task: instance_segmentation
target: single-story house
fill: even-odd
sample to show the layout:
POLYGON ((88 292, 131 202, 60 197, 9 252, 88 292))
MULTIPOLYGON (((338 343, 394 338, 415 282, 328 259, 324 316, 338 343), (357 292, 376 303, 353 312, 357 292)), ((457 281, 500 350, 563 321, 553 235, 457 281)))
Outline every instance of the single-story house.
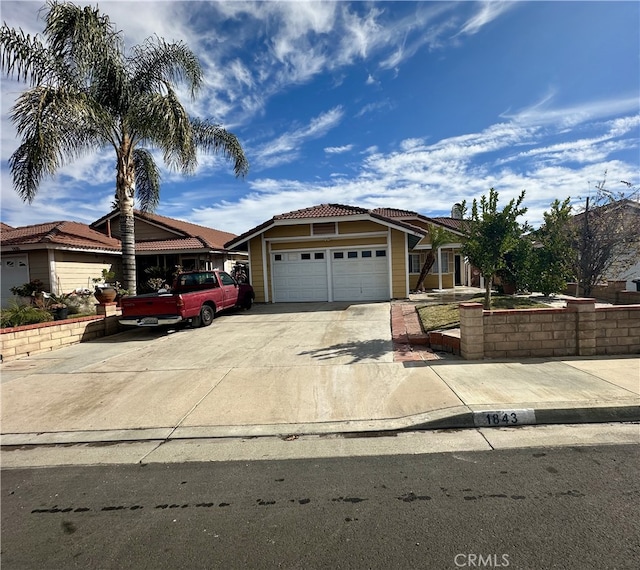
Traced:
POLYGON ((85 224, 67 221, 59 221, 7 229, 3 226, 0 236, 0 244, 2 259, 0 277, 2 306, 12 297, 10 289, 36 279, 43 283, 45 290, 54 293, 70 292, 76 289, 93 288, 92 278, 100 278, 103 269, 109 270, 113 267, 118 267, 121 256, 119 240, 104 235, 90 228, 85 224))
MULTIPOLYGON (((278 215, 225 243, 227 249, 241 249, 248 253, 252 280, 257 302, 341 301, 387 300, 393 298, 406 298, 415 286, 420 270, 430 246, 430 228, 438 225, 447 228, 453 236, 462 236, 460 221, 453 218, 430 218, 414 212, 390 209, 372 210, 340 204, 323 204, 278 215)), ((447 288, 468 283, 468 266, 460 254, 460 243, 453 242, 442 247, 437 256, 440 262, 430 272, 426 286, 430 288, 447 288)))
MULTIPOLYGON (((14 228, 3 223, 0 227, 0 248, 2 255, 0 274, 2 306, 12 297, 10 288, 37 279, 43 282, 45 290, 58 294, 86 288, 93 289, 93 279, 100 277, 103 269, 116 272, 116 279, 121 271, 121 244, 119 238, 119 213, 115 211, 88 226, 79 222, 59 221, 14 228)), ((229 252, 224 246, 225 242, 235 237, 234 234, 158 215, 135 212, 137 273, 139 286, 149 278, 144 271, 149 266, 161 267, 170 275, 178 264, 185 269, 201 269, 222 268, 230 270, 236 262, 246 262, 247 254, 243 252, 229 252)))
MULTIPOLYGON (((143 283, 146 279, 145 268, 158 267, 164 270, 168 276, 175 271, 176 266, 180 266, 183 270, 210 269, 218 268, 230 271, 236 263, 247 263, 247 254, 241 251, 233 252, 226 249, 224 243, 234 238, 235 234, 155 214, 136 211, 134 215, 136 246, 136 259, 137 283, 143 283)), ((91 224, 90 228, 108 236, 120 238, 120 212, 115 210, 91 224)))

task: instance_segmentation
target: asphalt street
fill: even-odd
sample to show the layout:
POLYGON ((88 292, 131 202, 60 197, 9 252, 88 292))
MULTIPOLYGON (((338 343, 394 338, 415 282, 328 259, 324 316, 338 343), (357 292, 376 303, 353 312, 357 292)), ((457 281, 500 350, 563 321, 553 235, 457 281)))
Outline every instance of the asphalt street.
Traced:
POLYGON ((287 460, 6 469, 2 475, 2 567, 7 569, 72 568, 172 568, 439 569, 483 567, 529 569, 619 569, 640 567, 639 464, 638 445, 605 446, 513 449, 412 455, 287 460))

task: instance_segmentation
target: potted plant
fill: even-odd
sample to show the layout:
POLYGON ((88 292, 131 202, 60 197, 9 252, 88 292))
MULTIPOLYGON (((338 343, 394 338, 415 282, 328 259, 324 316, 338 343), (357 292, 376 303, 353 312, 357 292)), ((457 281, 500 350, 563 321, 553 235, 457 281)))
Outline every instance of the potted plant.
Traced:
POLYGON ((34 279, 29 282, 18 286, 11 287, 10 292, 15 295, 24 299, 24 301, 30 304, 33 303, 35 298, 41 296, 44 291, 44 285, 42 281, 38 279, 34 279))
POLYGON ((101 278, 93 278, 92 281, 96 284, 94 290, 94 295, 98 303, 102 304, 114 302, 118 293, 116 289, 111 282, 115 279, 115 273, 106 269, 103 269, 101 278))
POLYGON ((69 309, 67 301, 71 293, 67 294, 59 295, 52 294, 48 294, 45 306, 48 311, 54 316, 54 320, 63 320, 68 318, 69 309))

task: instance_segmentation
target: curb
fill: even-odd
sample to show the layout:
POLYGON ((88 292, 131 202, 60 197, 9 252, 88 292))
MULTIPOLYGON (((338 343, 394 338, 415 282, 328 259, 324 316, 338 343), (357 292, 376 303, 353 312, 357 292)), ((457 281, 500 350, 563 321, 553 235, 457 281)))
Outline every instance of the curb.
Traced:
POLYGON ((623 405, 619 406, 544 408, 527 408, 495 410, 483 409, 473 410, 466 406, 461 406, 398 418, 375 420, 351 420, 338 422, 233 426, 134 429, 63 432, 53 432, 1 434, 0 448, 30 447, 85 444, 99 446, 148 441, 161 442, 200 439, 216 439, 305 436, 330 436, 367 437, 391 435, 398 432, 429 430, 508 427, 515 428, 527 425, 634 422, 640 422, 640 405, 623 405), (487 415, 512 414, 516 413, 523 419, 516 424, 498 423, 489 425, 484 419, 487 415))

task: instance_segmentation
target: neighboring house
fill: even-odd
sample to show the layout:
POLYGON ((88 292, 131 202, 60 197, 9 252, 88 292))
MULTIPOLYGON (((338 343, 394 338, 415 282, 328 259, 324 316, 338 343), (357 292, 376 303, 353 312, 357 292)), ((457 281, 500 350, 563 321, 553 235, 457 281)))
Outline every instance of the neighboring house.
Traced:
MULTIPOLYGON (((10 288, 37 279, 43 281, 45 290, 54 293, 66 293, 79 288, 93 288, 93 278, 100 278, 103 269, 116 272, 116 279, 121 272, 121 244, 119 238, 119 212, 113 212, 88 226, 78 222, 60 221, 15 228, 3 224, 0 228, 0 242, 2 257, 0 277, 3 307, 11 296, 10 288)), ((185 269, 210 268, 230 269, 237 262, 246 263, 247 255, 241 252, 230 252, 224 248, 224 243, 236 235, 161 216, 136 212, 135 219, 138 284, 144 283, 149 277, 143 272, 146 267, 155 266, 165 269, 168 278, 179 264, 185 269)))
MULTIPOLYGON (((456 221, 449 218, 431 219, 414 212, 389 209, 372 210, 340 204, 324 204, 278 215, 226 243, 227 248, 242 249, 248 253, 252 274, 252 282, 258 302, 343 301, 387 300, 391 298, 406 298, 417 278, 426 252, 430 247, 429 228, 435 224, 444 226, 461 236, 459 229, 455 229, 456 221)), ((448 244, 440 254, 441 265, 431 272, 427 286, 453 287, 456 280, 457 244, 448 244)), ((466 268, 460 260, 460 284, 465 283, 466 268)))
POLYGON ((0 238, 2 258, 0 278, 2 306, 11 298, 10 288, 37 279, 43 282, 45 290, 54 293, 70 292, 75 289, 94 287, 91 279, 100 277, 103 269, 117 269, 121 258, 120 242, 91 229, 86 225, 78 222, 60 221, 15 228, 11 228, 3 223, 0 238))
MULTIPOLYGON (((226 232, 163 216, 136 211, 134 215, 136 248, 137 283, 144 283, 148 277, 144 270, 150 267, 159 267, 164 270, 168 279, 178 265, 185 270, 204 269, 208 270, 217 268, 229 271, 237 262, 246 263, 247 253, 229 251, 224 243, 236 237, 233 233, 226 232)), ((116 210, 91 224, 91 228, 108 236, 120 238, 120 213, 116 210)))
MULTIPOLYGON (((626 290, 639 290, 637 282, 640 278, 640 202, 628 199, 623 200, 602 206, 596 209, 605 213, 605 223, 611 226, 623 226, 626 232, 632 236, 636 236, 635 242, 626 244, 616 250, 616 254, 620 260, 624 260, 624 264, 614 263, 603 277, 603 281, 625 281, 626 290), (611 211, 610 220, 606 217, 611 211)), ((576 228, 580 228, 584 221, 585 212, 581 212, 572 218, 576 228)))

